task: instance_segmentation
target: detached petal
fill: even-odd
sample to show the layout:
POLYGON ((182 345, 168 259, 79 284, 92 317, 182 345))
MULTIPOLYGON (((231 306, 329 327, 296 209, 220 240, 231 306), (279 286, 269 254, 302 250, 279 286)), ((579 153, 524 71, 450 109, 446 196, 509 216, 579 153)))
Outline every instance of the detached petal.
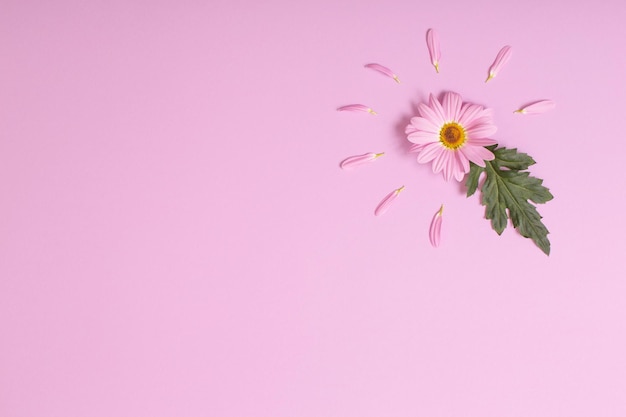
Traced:
POLYGON ((393 79, 398 83, 400 83, 400 81, 397 76, 396 76, 392 70, 382 65, 376 63, 372 63, 370 64, 366 64, 365 67, 368 68, 372 69, 381 73, 393 79))
POLYGON ((487 82, 496 76, 500 70, 506 63, 510 58, 512 54, 512 47, 507 45, 502 48, 497 55, 493 63, 489 69, 489 76, 485 82, 487 82))
POLYGON ((438 247, 440 243, 441 238, 442 216, 444 205, 443 207, 443 203, 440 208, 432 219, 429 231, 429 238, 430 242, 433 247, 438 247))
POLYGON ((352 104, 350 105, 343 106, 336 109, 339 111, 356 111, 367 112, 371 114, 376 115, 377 113, 369 107, 361 104, 352 104))
POLYGON ((441 56, 439 38, 437 32, 433 29, 429 29, 426 35, 427 45, 432 65, 435 67, 437 73, 439 73, 439 61, 441 56))
POLYGON ((374 161, 385 153, 367 153, 362 155, 352 156, 345 159, 340 163, 340 168, 347 170, 352 169, 357 167, 374 161))
POLYGON ((526 114, 540 114, 555 109, 556 103, 551 100, 543 100, 531 104, 524 107, 520 109, 515 111, 515 113, 526 114))
POLYGON ((383 214, 388 210, 391 205, 397 198, 401 191, 403 191, 405 187, 403 186, 388 194, 379 204, 375 210, 375 216, 379 216, 383 214))

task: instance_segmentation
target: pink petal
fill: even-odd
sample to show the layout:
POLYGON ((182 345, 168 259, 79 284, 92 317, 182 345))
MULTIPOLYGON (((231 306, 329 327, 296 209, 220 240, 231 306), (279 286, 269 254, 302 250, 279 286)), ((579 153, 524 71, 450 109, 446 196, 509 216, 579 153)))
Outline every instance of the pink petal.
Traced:
POLYGON ((429 132, 436 134, 438 134, 441 128, 428 119, 423 117, 416 116, 412 117, 410 123, 418 130, 429 132))
POLYGON ((411 153, 419 153, 425 146, 426 145, 418 144, 415 144, 411 145, 408 152, 411 153))
POLYGON ((461 109, 462 103, 462 99, 460 95, 456 93, 452 92, 445 92, 442 105, 446 122, 457 121, 461 109))
POLYGON ((484 117, 493 118, 494 110, 490 108, 485 108, 481 114, 480 114, 479 118, 486 118, 484 117))
POLYGON ((497 131, 497 127, 489 120, 483 118, 482 121, 476 123, 470 126, 466 126, 465 129, 466 133, 470 136, 467 138, 476 139, 487 137, 493 135, 497 131), (473 132, 473 135, 468 132, 473 132), (486 130, 487 134, 484 133, 486 130))
POLYGON ((489 69, 489 75, 485 83, 496 76, 500 70, 506 63, 510 58, 512 54, 512 47, 507 45, 502 48, 497 55, 493 63, 489 69))
POLYGON ((365 67, 368 68, 372 69, 381 73, 393 79, 398 83, 400 83, 400 81, 396 75, 394 74, 392 70, 386 67, 379 64, 373 63, 369 64, 366 64, 365 67))
POLYGON ((551 100, 543 100, 531 104, 524 107, 520 109, 515 111, 516 113, 525 114, 540 114, 555 109, 556 103, 551 100))
POLYGON ((448 154, 446 160, 444 161, 443 174, 445 181, 447 182, 455 176, 456 166, 456 160, 455 153, 457 152, 451 151, 445 152, 448 154))
POLYGON ((423 103, 418 103, 417 107, 419 112, 422 117, 431 121, 434 125, 438 126, 442 126, 444 123, 443 117, 439 115, 439 113, 432 108, 427 105, 423 103))
POLYGON ((493 124, 493 110, 489 108, 483 110, 471 120, 469 120, 464 126, 466 130, 472 127, 476 126, 480 124, 493 124))
POLYGON ((495 157, 492 152, 485 148, 481 146, 466 145, 458 149, 465 155, 465 157, 469 160, 479 166, 485 167, 485 161, 493 160, 495 157))
POLYGON ((432 65, 435 67, 437 73, 439 73, 439 62, 441 54, 440 51, 440 47, 439 38, 437 32, 433 29, 429 29, 426 36, 427 40, 427 45, 432 65))
POLYGON ((468 127, 479 114, 483 111, 483 107, 479 105, 466 103, 462 108, 461 113, 458 119, 458 123, 464 127, 468 127))
POLYGON ((458 160, 463 173, 463 175, 459 179, 457 176, 457 180, 460 182, 465 173, 466 173, 470 171, 470 166, 469 161, 465 155, 460 151, 457 151, 456 154, 458 160))
POLYGON ((366 153, 366 154, 354 156, 349 157, 342 161, 340 165, 341 168, 348 170, 374 161, 385 153, 366 153))
POLYGON ((440 155, 440 154, 445 152, 445 148, 438 142, 434 143, 426 144, 422 149, 419 154, 417 158, 417 162, 422 164, 427 163, 431 161, 440 155))
POLYGON ((443 203, 440 208, 434 216, 431 223, 429 230, 429 238, 430 242, 433 247, 438 247, 440 243, 441 239, 442 216, 443 210, 443 203))
POLYGON ((434 133, 422 131, 415 131, 407 135, 407 137, 410 142, 423 145, 435 142, 439 142, 439 135, 434 133))
POLYGON ((467 138, 467 143, 471 145, 482 146, 482 147, 487 146, 494 145, 498 143, 496 140, 488 138, 467 138))
POLYGON ((430 108, 432 108, 433 112, 438 116, 438 120, 432 120, 438 125, 443 125, 445 122, 445 118, 444 111, 441 105, 441 104, 434 95, 430 94, 429 99, 430 108))
POLYGON ((360 104, 353 104, 344 106, 337 108, 338 111, 358 111, 367 112, 371 114, 376 115, 376 112, 371 109, 370 107, 360 104))
POLYGON ((375 210, 375 215, 378 216, 384 214, 395 200, 403 189, 406 187, 402 186, 388 194, 379 204, 375 210))
POLYGON ((408 134, 414 133, 418 131, 415 127, 410 124, 406 126, 405 130, 405 134, 410 135, 408 134))
MULTIPOLYGON (((457 181, 461 181, 467 171, 464 170, 464 163, 459 156, 464 154, 458 151, 449 151, 450 155, 448 159, 446 167, 444 167, 444 178, 448 181, 454 177, 457 181)), ((466 160, 468 167, 469 172, 469 162, 466 160)))
POLYGON ((466 132, 469 138, 484 138, 492 135, 496 133, 497 129, 496 125, 488 124, 480 124, 467 129, 466 128, 466 132))
POLYGON ((432 168, 434 173, 438 173, 442 171, 446 165, 449 157, 452 152, 448 150, 442 146, 442 150, 434 160, 433 159, 432 168))

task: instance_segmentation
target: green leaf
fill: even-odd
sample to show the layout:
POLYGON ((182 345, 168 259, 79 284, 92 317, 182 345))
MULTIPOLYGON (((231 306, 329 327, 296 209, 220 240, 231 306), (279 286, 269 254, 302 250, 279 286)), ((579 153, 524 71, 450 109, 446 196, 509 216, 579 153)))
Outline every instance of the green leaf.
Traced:
POLYGON ((496 158, 491 162, 500 168, 505 167, 512 170, 526 170, 530 166, 536 163, 532 157, 524 153, 518 153, 516 148, 512 149, 502 148, 496 149, 493 145, 494 149, 490 149, 494 154, 496 158))
POLYGON ((467 193, 467 197, 468 197, 474 194, 478 186, 478 182, 480 174, 484 171, 484 168, 480 167, 474 163, 470 163, 470 171, 466 181, 467 193))
POLYGON ((508 218, 511 218, 513 225, 523 237, 532 239, 541 250, 549 256, 550 250, 550 243, 547 237, 549 231, 541 221, 542 218, 534 205, 528 201, 539 204, 552 200, 553 196, 543 184, 543 180, 533 177, 527 172, 521 172, 536 162, 529 155, 522 153, 518 153, 516 149, 498 148, 494 145, 487 148, 494 153, 495 159, 491 161, 485 161, 485 169, 472 163, 466 184, 468 188, 467 196, 473 195, 478 187, 478 179, 483 170, 486 174, 485 182, 481 188, 482 197, 481 202, 485 207, 485 217, 490 220, 494 230, 500 235, 507 226, 508 218))

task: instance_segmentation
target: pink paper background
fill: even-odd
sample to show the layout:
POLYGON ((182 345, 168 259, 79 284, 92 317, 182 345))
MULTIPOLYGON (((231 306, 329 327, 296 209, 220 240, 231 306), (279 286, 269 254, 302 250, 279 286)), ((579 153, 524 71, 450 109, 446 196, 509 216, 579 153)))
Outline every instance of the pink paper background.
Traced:
POLYGON ((626 416, 626 311, 625 222, 626 7, 623 1, 329 1, 21 1, 0 1, 0 416, 256 416, 588 417, 626 416), (407 153, 402 131, 419 101, 447 90, 459 91, 465 99, 494 108, 500 144, 529 152, 538 162, 531 171, 543 179, 556 198, 540 208, 553 244, 550 258, 509 228, 500 238, 492 230, 476 197, 465 199, 463 185, 447 184, 407 153), (349 173, 337 168, 344 157, 371 151, 387 153, 377 163, 349 173), (424 34, 431 26, 439 31, 443 54, 439 76, 429 64, 424 34), (485 85, 486 70, 505 43, 514 46, 514 56, 498 78, 485 85), (555 112, 533 117, 512 114, 520 105, 546 97, 559 103, 555 112), (441 203, 445 203, 442 246, 434 250, 428 243, 428 223, 441 203), (407 188, 389 211, 378 219, 372 212, 382 197, 403 184, 407 188), (372 61, 394 68, 402 85, 362 67, 372 61), (370 104, 380 115, 338 113, 336 107, 353 103, 370 104))

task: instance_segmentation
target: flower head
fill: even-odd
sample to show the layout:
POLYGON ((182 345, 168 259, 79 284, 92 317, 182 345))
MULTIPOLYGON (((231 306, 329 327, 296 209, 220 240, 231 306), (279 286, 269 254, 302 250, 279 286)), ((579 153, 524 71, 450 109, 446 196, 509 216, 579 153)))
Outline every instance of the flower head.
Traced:
POLYGON ((496 132, 497 128, 493 123, 491 110, 472 103, 463 103, 460 95, 453 92, 448 92, 444 94, 441 104, 431 93, 428 105, 421 103, 417 105, 421 116, 414 116, 406 129, 407 139, 417 145, 411 149, 418 153, 417 159, 419 163, 433 162, 432 168, 434 173, 443 171, 443 175, 447 182, 453 177, 460 182, 470 169, 470 161, 484 168, 486 160, 493 160, 495 155, 484 146, 496 144, 495 140, 487 138, 496 132))

